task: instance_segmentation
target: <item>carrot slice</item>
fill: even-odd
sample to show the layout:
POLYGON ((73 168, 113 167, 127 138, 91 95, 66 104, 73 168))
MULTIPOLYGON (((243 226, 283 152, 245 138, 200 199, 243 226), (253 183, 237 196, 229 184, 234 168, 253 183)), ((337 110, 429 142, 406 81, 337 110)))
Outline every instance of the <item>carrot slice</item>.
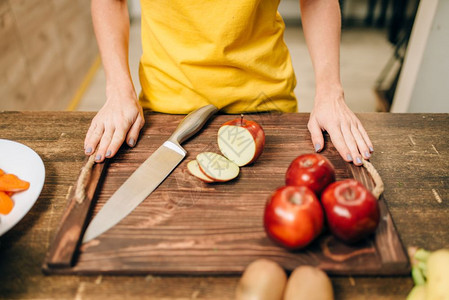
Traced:
POLYGON ((5 173, 1 168, 0 171, 0 176, 4 175, 5 173))
POLYGON ((6 215, 7 214, 11 211, 14 206, 14 203, 10 197, 4 192, 0 191, 0 214, 6 215))
POLYGON ((0 177, 0 191, 7 192, 16 192, 26 190, 29 188, 29 182, 19 179, 16 175, 12 174, 5 174, 1 176, 0 177))

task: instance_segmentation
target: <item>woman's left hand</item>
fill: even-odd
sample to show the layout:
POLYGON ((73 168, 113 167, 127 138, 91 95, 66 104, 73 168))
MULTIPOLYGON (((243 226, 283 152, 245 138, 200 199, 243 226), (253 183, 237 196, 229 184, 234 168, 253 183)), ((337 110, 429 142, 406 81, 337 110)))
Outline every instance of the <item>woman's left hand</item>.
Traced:
POLYGON ((373 146, 366 131, 358 118, 349 108, 345 103, 343 91, 340 88, 335 91, 328 90, 322 91, 318 91, 315 97, 315 104, 310 116, 308 124, 308 128, 311 134, 311 138, 316 152, 320 152, 324 146, 323 131, 327 131, 331 139, 333 144, 343 159, 348 162, 352 162, 358 166, 362 165, 362 158, 369 159, 373 150, 373 146))

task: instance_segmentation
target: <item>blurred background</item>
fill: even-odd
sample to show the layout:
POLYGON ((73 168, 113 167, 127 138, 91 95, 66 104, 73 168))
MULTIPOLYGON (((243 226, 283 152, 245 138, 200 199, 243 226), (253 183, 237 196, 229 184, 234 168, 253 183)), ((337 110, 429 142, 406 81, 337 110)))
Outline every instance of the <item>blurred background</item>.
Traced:
MULTIPOLYGON (((340 0, 342 20, 341 59, 341 74, 346 100, 350 108, 356 112, 449 112, 449 0, 340 0)), ((0 110, 74 110, 97 111, 105 102, 105 79, 92 27, 90 12, 90 0, 0 0, 0 74, 1 78, 0 93, 0 110)), ((300 112, 310 112, 313 107, 314 89, 314 74, 301 27, 299 0, 281 0, 279 10, 286 24, 285 41, 290 50, 298 83, 295 91, 300 112)), ((138 64, 141 53, 139 0, 128 0, 131 21, 130 44, 130 66, 136 93, 141 92, 138 77, 138 64)))

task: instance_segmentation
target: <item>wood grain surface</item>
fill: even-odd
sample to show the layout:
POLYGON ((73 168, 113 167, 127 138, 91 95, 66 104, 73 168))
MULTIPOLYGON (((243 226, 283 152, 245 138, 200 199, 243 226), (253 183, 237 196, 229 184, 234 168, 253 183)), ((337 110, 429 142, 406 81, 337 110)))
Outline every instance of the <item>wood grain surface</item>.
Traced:
MULTIPOLYGON (((46 181, 40 197, 29 213, 12 229, 0 237, 0 298, 7 299, 180 299, 232 299, 239 276, 181 276, 171 275, 111 276, 43 275, 41 268, 51 243, 54 239, 68 201, 69 192, 86 160, 83 151, 83 139, 94 113, 84 112, 0 112, 0 137, 20 142, 34 149, 43 159, 46 169, 46 181)), ((449 114, 409 114, 363 113, 358 115, 370 135, 375 149, 371 162, 375 165, 385 184, 385 200, 405 247, 416 246, 432 250, 449 246, 449 158, 449 114)), ((404 299, 413 285, 410 276, 331 276, 336 299, 404 299)), ((146 128, 180 121, 181 116, 165 116, 146 113, 146 128)), ((307 114, 295 114, 300 128, 306 129, 307 114)), ((308 135, 297 138, 311 141, 308 135)), ((313 150, 311 143, 305 151, 313 150)), ((151 139, 150 135, 141 137, 151 139)))
MULTIPOLYGON (((217 133, 220 125, 232 118, 225 115, 215 116, 199 134, 184 144, 188 154, 184 160, 155 191, 130 214, 118 224, 96 239, 80 247, 74 266, 67 265, 65 258, 59 263, 55 255, 50 255, 48 264, 43 267, 47 273, 108 274, 241 274, 249 263, 260 258, 273 260, 290 271, 303 264, 318 266, 331 274, 363 275, 409 274, 409 266, 407 257, 383 198, 380 199, 381 221, 376 234, 355 245, 345 245, 326 232, 310 246, 300 251, 289 251, 275 244, 266 236, 263 226, 263 214, 266 200, 273 191, 284 184, 285 173, 291 161, 300 154, 310 153, 310 142, 307 129, 300 124, 306 123, 306 119, 293 114, 266 113, 249 115, 248 119, 256 121, 263 127, 266 135, 266 142, 263 154, 256 163, 242 168, 238 178, 230 182, 207 184, 190 175, 186 167, 187 162, 203 151, 219 152, 217 141, 217 133)), ((134 149, 123 147, 116 157, 110 160, 94 211, 94 216, 108 199, 139 165, 167 139, 179 124, 168 119, 180 121, 179 117, 161 116, 161 123, 155 123, 141 132, 142 139, 134 149)), ((370 188, 374 187, 367 170, 345 162, 329 141, 323 153, 335 166, 337 180, 356 178, 370 188)), ((85 221, 75 209, 72 218, 65 219, 61 226, 67 228, 82 228, 85 221)), ((52 243, 52 249, 67 249, 67 240, 72 240, 73 230, 68 230, 52 243)), ((74 206, 69 206, 67 216, 74 206)))

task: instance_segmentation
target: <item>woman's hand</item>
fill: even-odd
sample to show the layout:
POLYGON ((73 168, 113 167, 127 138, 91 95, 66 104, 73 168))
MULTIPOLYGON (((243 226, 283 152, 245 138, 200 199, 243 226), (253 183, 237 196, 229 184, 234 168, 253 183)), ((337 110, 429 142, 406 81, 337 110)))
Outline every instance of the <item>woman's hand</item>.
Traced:
POLYGON ((84 146, 86 155, 92 155, 97 148, 95 159, 96 162, 102 162, 105 158, 109 158, 115 155, 120 147, 126 139, 126 143, 132 147, 136 144, 140 131, 145 122, 142 109, 135 95, 121 98, 118 94, 114 94, 109 97, 104 105, 93 119, 86 135, 84 146))
POLYGON ((362 157, 368 160, 374 147, 360 121, 347 106, 344 100, 343 90, 341 87, 339 58, 340 50, 341 20, 339 1, 315 0, 300 0, 301 16, 305 36, 315 73, 316 91, 315 104, 309 120, 308 127, 311 134, 313 144, 317 152, 321 151, 324 145, 322 130, 328 132, 334 145, 344 160, 358 165, 362 165, 362 157))
POLYGON ((333 144, 343 159, 348 162, 352 162, 358 166, 362 165, 362 158, 369 159, 373 150, 373 146, 362 124, 352 111, 348 107, 345 102, 343 92, 340 88, 335 91, 327 90, 318 92, 315 98, 315 104, 308 123, 308 128, 310 132, 315 151, 320 152, 323 148, 324 144, 324 140, 322 131, 328 131, 333 144))
POLYGON ((129 35, 129 15, 126 0, 111 1, 107 0, 91 0, 92 19, 106 77, 106 102, 92 121, 85 139, 84 148, 87 155, 95 154, 95 161, 100 162, 107 158, 114 156, 125 140, 129 146, 133 147, 136 143, 140 130, 144 124, 144 118, 142 108, 138 102, 131 78, 128 61, 129 35))

